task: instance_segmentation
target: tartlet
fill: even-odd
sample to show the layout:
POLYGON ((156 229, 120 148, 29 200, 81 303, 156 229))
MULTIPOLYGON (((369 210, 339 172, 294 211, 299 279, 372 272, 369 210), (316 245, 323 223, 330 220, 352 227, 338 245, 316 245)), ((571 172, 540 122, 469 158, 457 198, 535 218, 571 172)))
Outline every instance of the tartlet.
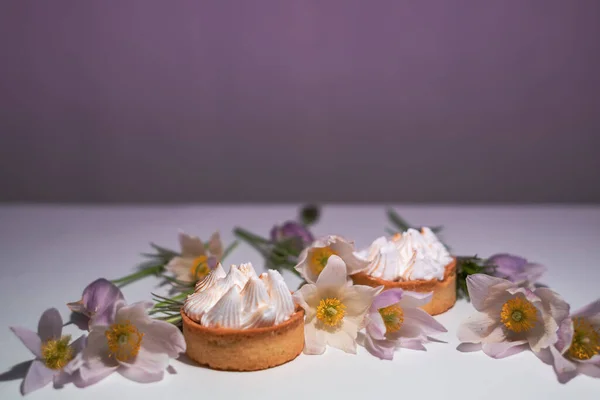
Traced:
POLYGON ((456 302, 456 258, 453 258, 452 262, 445 266, 445 271, 443 280, 434 279, 428 280, 391 281, 371 276, 363 272, 360 272, 350 276, 355 284, 365 285, 373 287, 384 286, 384 290, 395 288, 400 288, 404 290, 423 293, 433 292, 432 300, 421 308, 431 315, 438 315, 452 308, 456 302))
POLYGON ((296 358, 302 351, 304 347, 304 313, 303 309, 297 309, 288 320, 278 325, 267 327, 247 329, 237 329, 215 328, 203 326, 190 319, 182 309, 183 331, 187 347, 187 355, 196 362, 214 369, 232 371, 254 371, 274 367, 288 362, 296 358))

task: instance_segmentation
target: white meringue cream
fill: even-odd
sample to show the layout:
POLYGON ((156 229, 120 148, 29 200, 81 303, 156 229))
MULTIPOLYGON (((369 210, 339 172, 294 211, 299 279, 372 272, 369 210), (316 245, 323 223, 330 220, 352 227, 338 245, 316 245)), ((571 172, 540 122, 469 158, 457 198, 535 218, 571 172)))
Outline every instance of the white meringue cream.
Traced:
POLYGON ((383 237, 377 238, 368 249, 361 251, 356 255, 371 262, 365 272, 369 275, 386 280, 394 281, 401 280, 430 280, 434 279, 443 280, 446 266, 452 261, 452 257, 434 233, 428 228, 424 228, 420 231, 411 229, 390 239, 383 237))
POLYGON ((272 269, 258 277, 251 263, 232 266, 226 275, 220 265, 205 278, 196 285, 195 292, 186 299, 184 306, 184 312, 193 320, 205 326, 238 329, 256 328, 276 325, 288 320, 295 310, 295 306, 291 294, 279 272, 272 269))

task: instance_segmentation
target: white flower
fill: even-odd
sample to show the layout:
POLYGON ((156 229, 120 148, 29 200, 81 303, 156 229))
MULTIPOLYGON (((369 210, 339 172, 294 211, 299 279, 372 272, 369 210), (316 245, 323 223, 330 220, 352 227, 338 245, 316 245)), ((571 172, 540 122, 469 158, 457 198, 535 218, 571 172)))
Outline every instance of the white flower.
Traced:
POLYGON ((92 324, 88 337, 87 344, 81 354, 81 365, 79 371, 79 379, 75 380, 75 385, 79 387, 86 387, 97 382, 116 371, 128 379, 143 383, 159 381, 163 378, 164 371, 168 366, 171 358, 175 358, 186 349, 186 344, 183 336, 177 327, 166 322, 152 319, 147 315, 147 310, 152 307, 152 302, 140 302, 129 305, 119 302, 114 320, 108 325, 92 324))
POLYGON ((181 255, 175 257, 167 264, 166 269, 174 274, 176 279, 183 282, 194 283, 202 279, 210 273, 217 265, 220 262, 223 255, 223 248, 219 233, 215 232, 211 237, 206 247, 200 238, 180 232, 179 239, 181 250, 181 255))
POLYGON ((371 305, 373 298, 383 289, 353 284, 347 280, 347 272, 346 265, 342 259, 335 255, 331 255, 328 259, 325 267, 319 275, 315 284, 305 284, 294 295, 294 299, 305 311, 305 346, 304 353, 309 354, 322 354, 325 350, 327 344, 349 353, 356 353, 356 339, 358 331, 362 327, 366 313, 371 305))
POLYGON ((558 339, 557 332, 559 326, 569 313, 569 305, 557 294, 548 288, 538 288, 534 290, 520 287, 516 283, 503 279, 482 274, 475 274, 467 278, 468 292, 473 305, 478 312, 467 319, 459 328, 458 337, 461 342, 481 344, 482 351, 491 357, 500 358, 515 354, 529 347, 536 353, 554 344, 558 339))
POLYGON ((330 235, 317 240, 309 247, 303 250, 299 257, 299 261, 295 268, 308 283, 315 283, 319 275, 324 269, 328 262, 328 259, 333 255, 339 256, 344 262, 347 267, 347 273, 350 275, 361 271, 368 267, 370 261, 359 258, 355 254, 354 243, 346 240, 340 236, 330 235))

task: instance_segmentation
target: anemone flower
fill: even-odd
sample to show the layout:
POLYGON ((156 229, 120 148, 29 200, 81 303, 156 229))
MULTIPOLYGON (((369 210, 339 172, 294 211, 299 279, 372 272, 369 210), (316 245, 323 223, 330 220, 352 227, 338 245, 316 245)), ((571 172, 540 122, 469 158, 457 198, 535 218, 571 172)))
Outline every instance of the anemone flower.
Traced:
POLYGON ((276 243, 284 241, 290 241, 290 246, 296 251, 300 252, 314 241, 314 238, 312 234, 305 225, 295 221, 288 221, 283 224, 273 226, 270 232, 270 238, 272 242, 276 243))
POLYGON ((579 374, 600 378, 600 299, 587 305, 575 312, 561 324, 558 334, 559 338, 555 345, 543 350, 538 355, 543 361, 553 366, 559 382, 566 383, 579 374))
POLYGON ((151 319, 146 312, 152 307, 152 302, 140 302, 128 305, 123 302, 118 302, 114 319, 107 324, 92 323, 86 346, 81 354, 81 365, 79 371, 79 377, 74 382, 77 387, 85 387, 97 382, 116 371, 128 379, 142 383, 152 382, 161 380, 171 358, 175 358, 186 349, 186 344, 182 334, 177 327, 167 322, 151 319))
POLYGON ((191 236, 185 233, 179 232, 179 239, 181 250, 181 255, 175 257, 167 264, 166 269, 174 274, 176 279, 182 282, 189 283, 194 283, 202 279, 210 273, 217 265, 223 256, 223 248, 219 233, 215 232, 211 237, 206 247, 201 239, 195 236, 191 236))
POLYGON ((92 282, 84 289, 81 300, 67 304, 71 311, 77 313, 81 314, 88 318, 94 318, 97 323, 104 324, 114 317, 116 302, 124 300, 124 296, 118 287, 103 277, 92 282))
POLYGON ((401 347, 419 350, 426 350, 423 344, 430 341, 430 335, 448 332, 445 328, 430 315, 418 307, 425 305, 431 300, 432 293, 420 293, 405 291, 399 288, 386 290, 375 297, 366 318, 366 330, 365 347, 371 354, 382 359, 392 360, 395 350, 401 347))
POLYGON ((356 341, 358 330, 362 327, 365 315, 369 308, 375 296, 381 291, 382 287, 376 288, 360 285, 353 285, 347 279, 347 268, 342 258, 332 254, 328 259, 325 267, 318 276, 315 284, 304 284, 294 295, 294 299, 305 311, 305 346, 304 353, 309 354, 323 354, 327 345, 337 348, 349 353, 356 353, 356 341))
POLYGON ((467 285, 470 298, 473 305, 478 312, 467 319, 459 328, 458 337, 461 342, 479 344, 484 353, 493 358, 500 358, 515 354, 528 348, 537 353, 546 348, 556 343, 558 339, 557 331, 563 320, 569 316, 569 305, 555 292, 547 288, 527 289, 507 280, 482 274, 475 274, 467 277, 467 285))
POLYGON ((348 241, 340 236, 330 235, 313 242, 311 246, 303 250, 299 257, 299 261, 295 268, 308 283, 315 283, 318 277, 327 265, 329 258, 333 255, 339 256, 346 265, 348 274, 353 274, 361 271, 368 267, 370 261, 359 258, 354 254, 355 250, 353 242, 348 241))
POLYGON ((546 267, 540 264, 532 263, 528 262, 525 258, 509 254, 496 254, 487 259, 486 264, 494 267, 493 275, 500 278, 506 279, 512 282, 531 285, 537 282, 546 271, 546 267))
POLYGON ((25 395, 43 387, 53 381, 55 386, 59 387, 73 380, 76 367, 76 357, 85 344, 85 335, 70 343, 71 335, 62 335, 63 321, 57 309, 51 307, 41 315, 38 325, 38 333, 19 327, 11 327, 11 329, 27 348, 34 354, 35 358, 32 362, 21 387, 22 394, 25 395))

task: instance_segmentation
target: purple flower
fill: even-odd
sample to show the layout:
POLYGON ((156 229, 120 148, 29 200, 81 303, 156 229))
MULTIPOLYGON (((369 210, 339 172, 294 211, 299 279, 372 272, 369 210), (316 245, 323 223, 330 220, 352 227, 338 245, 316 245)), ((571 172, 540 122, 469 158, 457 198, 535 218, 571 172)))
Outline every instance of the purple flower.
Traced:
POLYGON ((85 344, 85 339, 83 335, 73 342, 69 343, 71 337, 68 335, 62 336, 62 329, 63 321, 57 309, 51 308, 43 313, 39 320, 37 333, 21 327, 11 327, 11 329, 22 342, 35 356, 24 380, 21 389, 23 395, 41 388, 53 381, 55 386, 59 387, 73 380, 73 374, 77 368, 76 356, 82 349, 85 344))
POLYGON ((164 371, 169 365, 170 359, 177 357, 186 350, 186 344, 182 334, 178 328, 170 323, 150 318, 147 312, 152 306, 152 302, 139 302, 129 305, 121 301, 116 304, 116 312, 113 319, 102 324, 93 318, 86 346, 81 355, 81 364, 78 375, 74 382, 77 387, 84 387, 94 384, 116 371, 128 379, 142 383, 160 381, 163 377, 164 371))
POLYGON ((530 263, 524 258, 518 256, 507 254, 498 254, 491 256, 485 264, 496 267, 493 275, 510 281, 516 283, 521 283, 532 284, 538 281, 545 272, 546 271, 546 267, 540 264, 530 263))
POLYGON ((402 347, 417 350, 426 350, 423 344, 430 341, 429 336, 447 331, 444 327, 428 314, 418 307, 425 305, 431 300, 432 293, 425 294, 405 291, 398 289, 391 289, 381 293, 374 299, 366 318, 366 332, 365 347, 373 355, 382 359, 392 360, 396 348, 402 347))
POLYGON ((568 318, 564 320, 558 331, 558 340, 555 345, 548 348, 537 354, 542 361, 553 366, 559 382, 566 383, 579 374, 600 378, 600 299, 575 312, 568 318))
POLYGON ((555 344, 559 338, 557 332, 564 319, 568 318, 570 306, 555 292, 547 288, 537 288, 533 290, 519 286, 517 283, 484 274, 475 274, 467 277, 468 292, 473 306, 478 312, 466 319, 460 326, 458 332, 458 337, 462 344, 457 348, 461 351, 471 351, 475 349, 481 349, 484 353, 493 358, 503 358, 517 353, 529 348, 536 353, 555 344))
POLYGON ((87 317, 96 320, 96 322, 102 324, 113 318, 115 311, 116 303, 125 299, 119 288, 109 281, 103 278, 101 278, 92 282, 84 289, 81 300, 66 304, 73 312, 82 314, 87 317))
POLYGON ((288 221, 281 225, 276 225, 272 228, 270 233, 271 241, 277 243, 286 240, 290 240, 292 244, 292 248, 299 252, 311 244, 314 240, 313 236, 306 226, 295 221, 288 221))

